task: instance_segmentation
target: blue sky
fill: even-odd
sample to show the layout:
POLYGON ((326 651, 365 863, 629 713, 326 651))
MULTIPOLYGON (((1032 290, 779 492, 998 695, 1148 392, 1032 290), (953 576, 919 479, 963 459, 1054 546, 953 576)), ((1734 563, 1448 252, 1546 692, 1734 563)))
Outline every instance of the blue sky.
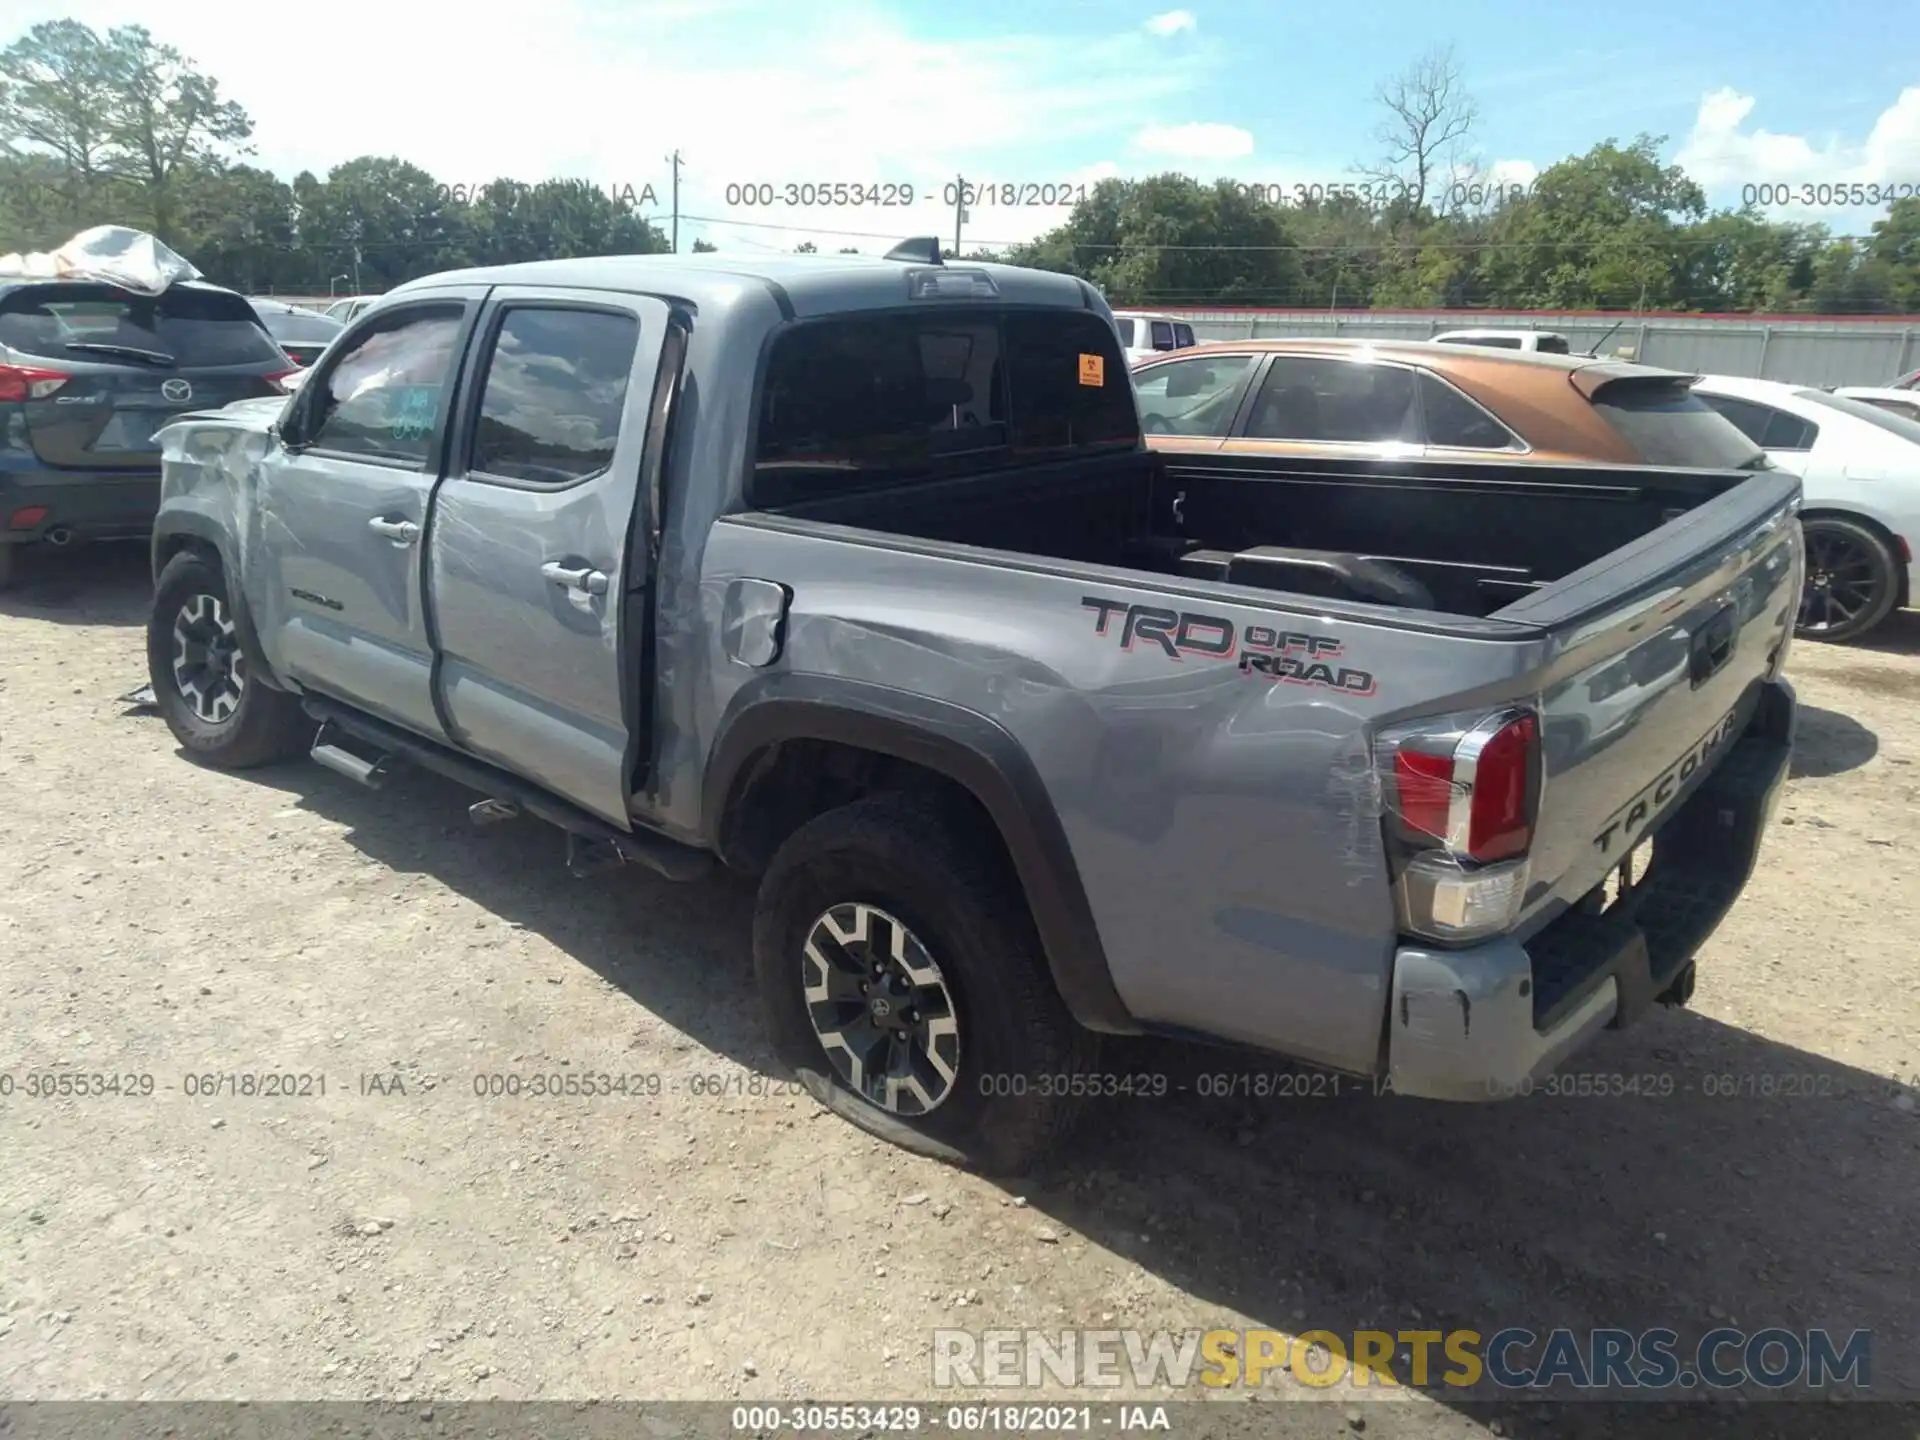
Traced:
MULTIPOLYGON (((1285 0, 1130 4, 1117 0, 966 0, 543 0, 536 6, 399 7, 390 0, 337 0, 269 22, 257 3, 205 0, 157 12, 144 0, 8 0, 12 29, 65 14, 100 27, 137 20, 199 61, 255 116, 257 161, 285 175, 367 153, 401 153, 452 185, 567 175, 668 200, 666 153, 683 152, 682 214, 682 245, 703 234, 734 248, 788 249, 801 240, 875 248, 882 237, 952 230, 953 214, 933 190, 958 172, 989 181, 1076 183, 1166 169, 1287 186, 1354 179, 1351 167, 1377 154, 1375 87, 1432 47, 1451 45, 1481 116, 1468 159, 1506 179, 1522 179, 1605 138, 1657 133, 1720 204, 1736 203, 1746 183, 1920 182, 1920 34, 1896 6, 1776 0, 1615 1, 1603 7, 1505 0, 1305 6, 1285 0), (923 198, 907 209, 728 205, 728 184, 793 182, 911 183, 923 198)), ((976 206, 964 232, 971 243, 1026 240, 1062 217, 1058 209, 976 206)), ((1862 232, 1875 212, 1789 206, 1770 213, 1862 232)))

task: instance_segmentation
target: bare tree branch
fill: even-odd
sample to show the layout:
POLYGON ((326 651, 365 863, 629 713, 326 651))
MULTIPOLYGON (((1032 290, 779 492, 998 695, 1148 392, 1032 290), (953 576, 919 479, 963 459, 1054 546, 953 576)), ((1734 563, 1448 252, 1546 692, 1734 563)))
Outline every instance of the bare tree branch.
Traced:
POLYGON ((1451 46, 1430 51, 1379 87, 1374 99, 1389 112, 1373 136, 1382 149, 1381 159, 1364 171, 1368 176, 1403 190, 1409 209, 1416 213, 1446 194, 1447 186, 1440 178, 1451 174, 1479 117, 1477 107, 1466 90, 1451 46))

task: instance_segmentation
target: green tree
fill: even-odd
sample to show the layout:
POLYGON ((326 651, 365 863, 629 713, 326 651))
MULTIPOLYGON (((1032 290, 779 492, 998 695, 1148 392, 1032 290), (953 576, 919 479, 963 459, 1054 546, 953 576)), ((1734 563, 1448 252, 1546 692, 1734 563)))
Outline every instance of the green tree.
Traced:
POLYGON ((1666 138, 1643 135, 1624 148, 1610 139, 1543 172, 1528 196, 1500 208, 1492 220, 1479 275, 1490 304, 1510 308, 1630 309, 1685 308, 1686 275, 1679 238, 1683 224, 1703 218, 1707 210, 1702 190, 1678 167, 1660 163, 1659 148, 1666 138))
POLYGON ((26 247, 43 248, 101 221, 94 217, 109 204, 119 171, 114 119, 123 90, 118 54, 90 28, 72 19, 39 23, 0 53, 0 162, 5 183, 0 192, 0 218, 26 247))
POLYGON ((186 240, 179 227, 183 181, 194 172, 218 168, 230 152, 245 153, 253 125, 240 105, 221 98, 218 83, 173 47, 156 42, 145 26, 133 25, 112 29, 107 37, 112 96, 107 122, 118 171, 137 189, 145 228, 169 244, 186 240))
POLYGON ((717 246, 703 239, 697 239, 693 242, 692 249, 693 253, 717 253, 717 246))

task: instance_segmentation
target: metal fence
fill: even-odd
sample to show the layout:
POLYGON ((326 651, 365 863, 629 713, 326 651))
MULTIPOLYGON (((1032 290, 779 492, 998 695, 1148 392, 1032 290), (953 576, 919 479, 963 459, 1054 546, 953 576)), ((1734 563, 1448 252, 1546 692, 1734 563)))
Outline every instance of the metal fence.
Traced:
MULTIPOLYGON (((1453 329, 1542 329, 1565 335, 1576 352, 1599 346, 1601 353, 1686 372, 1772 379, 1813 386, 1879 384, 1920 367, 1920 316, 1861 318, 1660 314, 1629 316, 1576 312, 1366 311, 1155 308, 1191 322, 1199 340, 1311 336, 1418 340, 1453 329)), ((286 295, 277 298, 323 311, 337 297, 286 295)))
POLYGON ((1657 315, 1628 316, 1582 313, 1455 311, 1302 311, 1188 308, 1163 311, 1191 322, 1197 339, 1208 340, 1309 336, 1417 340, 1455 329, 1540 329, 1565 335, 1577 353, 1599 346, 1600 353, 1687 372, 1773 379, 1811 386, 1879 384, 1920 367, 1920 316, 1849 318, 1830 317, 1657 315))

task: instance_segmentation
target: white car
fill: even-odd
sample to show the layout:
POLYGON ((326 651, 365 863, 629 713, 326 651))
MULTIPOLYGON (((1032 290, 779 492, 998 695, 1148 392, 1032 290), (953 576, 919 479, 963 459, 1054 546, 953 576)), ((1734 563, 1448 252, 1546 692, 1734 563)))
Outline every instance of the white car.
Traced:
POLYGON ((1852 386, 1835 387, 1831 393, 1870 404, 1906 419, 1920 421, 1920 389, 1906 389, 1886 387, 1852 386))
POLYGON ((323 313, 344 325, 350 323, 381 297, 375 296, 348 296, 339 298, 329 304, 323 313))
POLYGON ((1571 353, 1571 345, 1567 337, 1556 332, 1494 328, 1446 331, 1432 337, 1434 343, 1479 346, 1566 355, 1571 353))
POLYGON ((1864 635, 1895 609, 1907 607, 1916 591, 1911 537, 1920 535, 1920 424, 1855 398, 1782 382, 1709 375, 1696 383, 1693 392, 1759 444, 1773 464, 1801 476, 1804 494, 1802 520, 1807 552, 1807 576, 1796 634, 1846 642, 1864 635))
POLYGON ((1130 368, 1159 354, 1193 346, 1196 342, 1191 324, 1166 314, 1126 311, 1114 311, 1114 322, 1130 368))

